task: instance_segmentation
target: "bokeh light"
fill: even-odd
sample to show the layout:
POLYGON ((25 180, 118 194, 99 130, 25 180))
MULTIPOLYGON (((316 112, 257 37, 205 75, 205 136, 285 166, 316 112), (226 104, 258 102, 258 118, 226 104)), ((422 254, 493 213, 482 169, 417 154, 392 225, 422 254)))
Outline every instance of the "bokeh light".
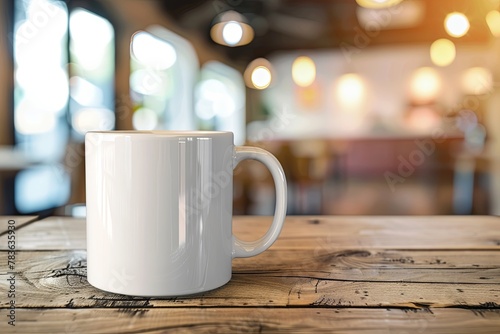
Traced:
POLYGON ((361 6, 367 8, 373 8, 375 9, 386 8, 397 5, 398 4, 402 2, 404 0, 356 0, 356 1, 360 7, 361 6))
POLYGON ((102 105, 103 103, 104 94, 102 89, 96 85, 90 82, 79 76, 73 76, 70 80, 70 94, 72 99, 82 106, 93 106, 102 105))
POLYGON ((265 58, 257 58, 250 62, 247 66, 244 72, 243 78, 246 86, 250 88, 257 89, 263 89, 267 88, 271 84, 274 79, 274 72, 272 64, 265 58))
POLYGON ((469 31, 470 25, 468 18, 462 13, 454 12, 447 15, 444 23, 446 32, 453 37, 462 37, 469 31))
POLYGON ((252 41, 255 33, 252 27, 247 22, 246 18, 241 14, 233 10, 229 10, 222 13, 214 19, 215 24, 210 28, 210 35, 213 41, 221 45, 233 47, 245 45, 252 41))
POLYGON ((360 75, 353 73, 349 73, 341 76, 338 81, 337 84, 336 96, 341 106, 345 108, 349 108, 356 107, 364 103, 366 98, 366 87, 365 83, 363 79, 360 75))
POLYGON ((104 55, 107 51, 107 47, 112 43, 114 36, 114 31, 111 23, 107 20, 84 9, 78 8, 71 12, 69 23, 70 31, 72 52, 80 66, 84 67, 87 70, 96 70, 105 58, 104 55))
POLYGON ((235 21, 231 21, 226 23, 222 29, 222 35, 224 42, 228 44, 229 45, 233 46, 239 43, 241 40, 243 36, 243 29, 240 23, 235 21))
POLYGON ((162 71, 156 71, 148 69, 137 69, 131 73, 130 82, 130 87, 133 91, 143 95, 166 96, 170 95, 173 89, 172 77, 162 71))
POLYGON ((139 31, 132 37, 131 48, 131 55, 143 66, 156 70, 162 70, 170 68, 177 60, 177 53, 173 46, 169 43, 156 37, 149 33, 143 31, 139 31))
POLYGON ((474 95, 480 95, 485 94, 493 90, 493 75, 489 69, 482 67, 474 67, 465 71, 462 76, 461 81, 462 89, 465 94, 474 95))
POLYGON ((159 120, 158 121, 158 116, 155 111, 147 108, 140 108, 134 112, 132 119, 134 129, 139 130, 152 130, 156 128, 158 124, 159 120))
POLYGON ((70 175, 65 171, 65 167, 60 164, 39 164, 20 171, 16 178, 16 186, 14 196, 17 210, 21 213, 25 214, 62 206, 67 204, 71 193, 71 189, 68 185, 70 184, 70 175))
POLYGON ((413 101, 420 104, 432 103, 436 99, 440 92, 441 88, 441 79, 437 71, 430 67, 423 67, 416 70, 413 74, 410 80, 410 94, 413 101))
POLYGON ((196 115, 201 119, 205 120, 209 120, 215 116, 226 117, 231 116, 236 110, 236 103, 233 97, 229 92, 228 88, 222 81, 215 79, 209 79, 201 82, 197 87, 196 92, 197 101, 195 108, 196 115))
POLYGON ((23 98, 32 101, 36 104, 38 109, 47 110, 56 113, 64 108, 66 105, 69 93, 68 80, 66 71, 60 67, 48 67, 41 66, 34 68, 30 66, 20 66, 15 75, 19 88, 24 89, 23 98))
POLYGON ((14 117, 14 123, 17 132, 24 135, 30 135, 46 133, 55 130, 57 119, 55 113, 49 110, 40 109, 36 104, 35 101, 31 101, 24 99, 18 104, 14 117))
POLYGON ((500 37, 500 12, 497 10, 493 10, 487 13, 486 20, 487 24, 491 32, 494 37, 500 37))
POLYGON ((438 66, 447 66, 451 64, 454 60, 456 55, 456 51, 455 44, 451 41, 447 39, 438 39, 431 44, 430 51, 430 56, 433 63, 438 66))
POLYGON ((63 113, 67 104, 69 93, 66 50, 68 19, 67 10, 64 4, 60 2, 51 2, 43 0, 25 2, 27 19, 16 25, 14 36, 15 87, 14 92, 14 124, 16 132, 23 135, 34 135, 45 134, 49 135, 56 129, 59 118, 64 117, 63 113), (37 34, 35 30, 40 23, 40 19, 44 20, 44 34, 37 34), (50 19, 43 14, 45 9, 49 9, 53 15, 50 19))
POLYGON ((316 75, 316 66, 314 62, 311 58, 304 56, 296 58, 292 65, 292 76, 293 80, 297 85, 301 87, 305 87, 309 86, 314 82, 316 75))
POLYGON ((270 85, 272 77, 271 72, 267 67, 263 66, 258 66, 252 71, 251 78, 252 83, 255 88, 260 89, 264 89, 268 87, 270 85))
POLYGON ((82 108, 77 111, 73 114, 72 121, 72 126, 79 134, 83 135, 89 131, 105 131, 114 129, 115 118, 114 113, 112 110, 104 108, 82 108))

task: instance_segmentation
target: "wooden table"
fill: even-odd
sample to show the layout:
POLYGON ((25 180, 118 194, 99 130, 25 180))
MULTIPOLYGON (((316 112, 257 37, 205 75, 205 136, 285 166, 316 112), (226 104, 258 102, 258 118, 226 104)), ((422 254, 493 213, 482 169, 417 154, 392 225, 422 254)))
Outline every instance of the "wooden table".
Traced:
MULTIPOLYGON (((236 259, 233 263, 233 278, 228 284, 214 291, 182 298, 148 298, 130 297, 103 292, 89 285, 86 280, 85 219, 52 217, 40 220, 30 217, 0 217, 0 333, 117 333, 208 332, 231 333, 265 332, 386 333, 500 333, 500 217, 476 216, 390 217, 305 217, 288 217, 282 234, 270 250, 254 258, 236 259), (16 224, 15 285, 15 327, 8 324, 10 314, 9 277, 7 243, 9 220, 16 224)), ((234 225, 234 232, 243 239, 250 239, 262 234, 270 223, 270 217, 236 217, 234 225)))

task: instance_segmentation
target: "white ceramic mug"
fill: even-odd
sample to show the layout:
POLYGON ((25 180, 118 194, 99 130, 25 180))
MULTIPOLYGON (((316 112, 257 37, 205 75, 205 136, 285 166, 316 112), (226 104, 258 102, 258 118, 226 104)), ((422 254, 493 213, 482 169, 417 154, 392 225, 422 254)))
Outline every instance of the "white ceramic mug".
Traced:
POLYGON ((232 132, 192 131, 110 131, 106 132, 90 132, 85 135, 86 157, 87 253, 87 277, 90 284, 103 290, 122 294, 144 296, 178 296, 206 291, 222 286, 231 279, 231 258, 255 256, 270 247, 279 235, 286 215, 286 182, 283 170, 277 159, 267 151, 253 147, 234 147, 232 132), (256 241, 250 242, 240 240, 232 234, 232 211, 233 169, 241 160, 254 159, 265 164, 273 176, 276 189, 276 207, 273 223, 265 235, 256 241))

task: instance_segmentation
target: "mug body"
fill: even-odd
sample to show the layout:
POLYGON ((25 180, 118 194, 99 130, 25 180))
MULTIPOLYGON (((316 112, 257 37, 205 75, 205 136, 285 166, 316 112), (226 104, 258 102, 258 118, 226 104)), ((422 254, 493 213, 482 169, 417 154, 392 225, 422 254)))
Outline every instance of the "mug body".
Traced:
POLYGON ((86 134, 87 261, 89 283, 102 290, 130 295, 149 296, 168 296, 192 294, 209 290, 222 286, 231 279, 232 239, 231 229, 234 150, 233 134, 229 132, 178 131, 111 131, 107 132, 90 132, 86 134))

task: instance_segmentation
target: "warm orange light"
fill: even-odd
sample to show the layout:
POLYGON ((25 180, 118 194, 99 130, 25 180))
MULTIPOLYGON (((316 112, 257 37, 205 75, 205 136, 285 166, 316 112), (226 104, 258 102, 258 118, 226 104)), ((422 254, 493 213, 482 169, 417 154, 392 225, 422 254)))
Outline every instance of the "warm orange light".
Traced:
POLYGON ((336 96, 341 106, 345 108, 350 108, 357 107, 361 105, 365 102, 366 96, 366 92, 365 83, 361 76, 353 73, 349 73, 342 76, 338 80, 336 96))
POLYGON ((412 76, 410 82, 410 93, 413 101, 420 104, 424 104, 433 102, 439 94, 441 87, 441 80, 436 70, 430 67, 422 67, 415 71, 412 76))
POLYGON ((487 13, 486 19, 488 26, 493 36, 498 37, 500 37, 500 12, 497 10, 493 10, 487 13))
POLYGON ((252 71, 251 78, 252 83, 255 88, 260 89, 264 89, 268 87, 270 85, 271 81, 271 73, 269 69, 267 67, 263 66, 258 66, 252 71))
POLYGON ((472 95, 480 95, 485 94, 489 92, 493 89, 493 75, 489 69, 482 67, 474 67, 465 71, 462 76, 461 82, 464 93, 472 95))
POLYGON ((454 60, 456 55, 456 50, 455 46, 453 42, 447 39, 439 39, 432 43, 430 50, 430 56, 433 63, 438 66, 447 66, 451 64, 454 60))
POLYGON ((297 101, 299 104, 299 106, 304 108, 304 110, 309 109, 309 111, 316 111, 319 106, 321 94, 321 86, 316 84, 312 84, 307 87, 299 87, 296 91, 297 101))
POLYGON ((263 58, 257 58, 248 64, 245 70, 244 75, 244 80, 247 87, 261 90, 269 87, 272 81, 273 77, 273 72, 271 63, 267 59, 263 58))
POLYGON ((245 45, 251 42, 254 37, 254 31, 252 27, 244 21, 247 21, 240 13, 230 10, 219 15, 216 19, 217 23, 213 25, 210 31, 210 35, 213 41, 219 44, 227 46, 234 47, 245 45))
POLYGON ((402 2, 402 0, 356 0, 359 6, 367 8, 376 8, 374 9, 386 8, 397 5, 398 4, 402 2))
POLYGON ((468 31, 470 27, 469 19, 462 13, 454 12, 447 15, 445 19, 444 26, 445 24, 445 29, 450 36, 455 37, 461 37, 465 35, 468 31))
POLYGON ((297 85, 301 87, 305 87, 309 86, 314 82, 316 75, 316 67, 314 61, 308 57, 303 56, 298 58, 293 62, 292 69, 292 76, 293 80, 297 85))

